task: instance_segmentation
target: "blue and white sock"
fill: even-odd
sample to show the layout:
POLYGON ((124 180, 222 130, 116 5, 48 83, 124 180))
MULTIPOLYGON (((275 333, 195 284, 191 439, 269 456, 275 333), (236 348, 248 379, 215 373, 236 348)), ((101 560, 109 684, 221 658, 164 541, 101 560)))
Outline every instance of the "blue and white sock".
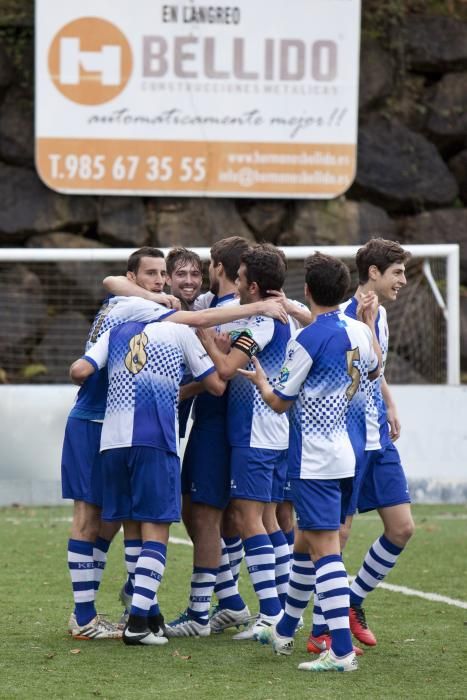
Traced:
POLYGON ((98 536, 94 544, 93 550, 94 570, 94 585, 96 593, 99 588, 104 571, 107 559, 107 555, 111 542, 98 536))
POLYGON ((250 578, 259 601, 260 613, 269 616, 274 616, 279 614, 282 609, 277 593, 275 582, 275 562, 274 551, 269 538, 265 533, 248 538, 243 542, 245 550, 245 558, 250 578))
POLYGON ((368 594, 378 586, 394 566, 403 549, 393 544, 383 535, 375 541, 368 551, 364 558, 363 564, 356 577, 350 587, 350 603, 354 605, 361 605, 368 594))
POLYGON ((322 611, 320 603, 316 594, 314 600, 313 612, 312 621, 312 635, 315 637, 319 637, 324 634, 328 632, 328 627, 322 611))
POLYGON ((209 611, 212 595, 214 588, 218 569, 214 569, 194 566, 191 581, 191 587, 188 612, 193 619, 202 624, 208 624, 209 620, 209 611))
POLYGON ((138 539, 125 539, 124 542, 125 562, 128 576, 125 586, 125 592, 130 596, 133 594, 135 578, 135 570, 139 555, 140 555, 142 546, 142 540, 138 539))
POLYGON ((277 631, 279 635, 286 637, 293 637, 295 633, 298 623, 306 608, 313 592, 314 588, 315 572, 314 565, 308 553, 294 553, 292 563, 288 585, 285 607, 285 611, 283 616, 277 625, 277 631))
POLYGON ((70 573, 73 591, 73 596, 75 605, 74 612, 76 617, 77 623, 80 627, 85 625, 89 622, 96 616, 95 601, 94 570, 93 545, 92 542, 68 539, 68 566, 70 573))
POLYGON ((163 576, 165 568, 167 548, 165 544, 155 541, 147 541, 143 543, 140 555, 137 562, 135 572, 135 583, 131 608, 130 612, 130 616, 147 617, 149 613, 154 614, 152 609, 154 605, 157 605, 157 592, 163 576))
POLYGON ((289 547, 285 536, 281 529, 268 535, 274 550, 275 560, 275 573, 276 589, 282 607, 284 609, 287 592, 287 587, 289 578, 290 564, 290 560, 289 547))
POLYGON ((235 581, 238 581, 241 563, 244 556, 244 552, 242 540, 238 537, 223 537, 228 554, 232 575, 235 581))
POLYGON ((289 550, 289 555, 291 559, 294 553, 294 548, 295 530, 293 527, 289 532, 285 532, 284 534, 288 544, 289 550))
POLYGON ((344 566, 341 555, 329 555, 320 558, 315 564, 316 574, 316 580, 315 585, 317 594, 325 620, 330 632, 332 640, 331 648, 336 656, 341 657, 351 653, 353 649, 350 631, 349 616, 349 586, 347 573, 344 566))
POLYGON ((237 611, 241 610, 245 607, 245 603, 239 594, 238 587, 238 582, 233 578, 226 546, 224 540, 221 538, 221 554, 220 565, 217 573, 214 591, 217 597, 221 609, 228 609, 237 611))

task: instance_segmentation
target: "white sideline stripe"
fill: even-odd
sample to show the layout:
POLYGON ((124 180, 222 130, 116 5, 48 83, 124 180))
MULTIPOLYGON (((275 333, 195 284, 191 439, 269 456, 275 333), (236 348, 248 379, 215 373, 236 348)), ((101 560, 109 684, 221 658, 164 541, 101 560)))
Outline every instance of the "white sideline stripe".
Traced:
POLYGON ((193 545, 191 541, 191 540, 184 539, 170 536, 169 539, 169 543, 178 544, 184 545, 192 547, 193 545))
POLYGON ((445 603, 446 604, 464 609, 467 609, 467 602, 451 598, 435 593, 429 593, 408 588, 404 586, 400 586, 386 583, 380 583, 378 587, 387 590, 404 594, 404 595, 417 597, 435 602, 445 603))

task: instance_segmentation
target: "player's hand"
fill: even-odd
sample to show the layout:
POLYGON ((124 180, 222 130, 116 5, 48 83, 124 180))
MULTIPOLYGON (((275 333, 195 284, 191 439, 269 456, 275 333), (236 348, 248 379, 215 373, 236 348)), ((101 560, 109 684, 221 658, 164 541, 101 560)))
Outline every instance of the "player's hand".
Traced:
POLYGON ((370 326, 375 324, 377 318, 379 302, 375 292, 371 291, 360 296, 357 308, 357 318, 370 326))
POLYGON ((255 356, 251 360, 256 370, 251 371, 243 369, 237 369, 237 372, 245 377, 255 385, 259 388, 266 383, 267 385, 267 377, 259 361, 255 356))
POLYGON ((229 353, 231 349, 231 339, 229 334, 225 332, 221 332, 216 334, 214 338, 214 342, 220 351, 225 354, 229 353))
POLYGON ((181 305, 180 300, 176 297, 169 294, 162 293, 158 294, 154 294, 154 301, 169 308, 177 311, 181 309, 181 305))
POLYGON ((390 439, 394 442, 400 437, 401 431, 401 425, 397 415, 395 409, 391 407, 387 407, 387 420, 389 425, 389 429, 390 439))
POLYGON ((273 298, 267 299, 263 301, 264 309, 263 307, 262 315, 276 319, 284 323, 288 323, 288 317, 286 309, 284 303, 285 296, 283 297, 281 292, 277 292, 278 296, 277 298, 273 298))
POLYGON ((215 335, 216 335, 214 330, 209 328, 197 328, 196 333, 203 346, 207 349, 215 344, 215 335))

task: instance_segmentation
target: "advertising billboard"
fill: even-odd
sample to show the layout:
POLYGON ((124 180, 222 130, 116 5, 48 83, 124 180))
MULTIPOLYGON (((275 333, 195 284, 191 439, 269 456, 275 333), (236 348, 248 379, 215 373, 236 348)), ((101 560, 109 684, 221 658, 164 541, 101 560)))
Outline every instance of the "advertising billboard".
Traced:
POLYGON ((154 0, 36 0, 36 168, 42 180, 54 190, 65 193, 210 196, 332 198, 348 190, 356 169, 360 19, 360 0, 238 0, 235 4, 197 5, 192 2, 170 3, 154 0))

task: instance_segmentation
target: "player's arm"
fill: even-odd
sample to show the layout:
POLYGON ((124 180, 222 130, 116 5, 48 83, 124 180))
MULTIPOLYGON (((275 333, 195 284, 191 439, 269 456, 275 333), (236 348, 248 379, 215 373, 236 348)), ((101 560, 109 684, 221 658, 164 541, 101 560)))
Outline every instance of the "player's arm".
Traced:
POLYGON ((284 308, 280 302, 276 300, 262 300, 251 304, 239 305, 232 305, 202 310, 194 312, 186 311, 179 311, 168 318, 167 321, 186 324, 196 328, 206 328, 227 323, 251 316, 265 316, 277 319, 284 323, 287 323, 287 315, 284 308))
POLYGON ((376 328, 376 324, 378 313, 378 296, 373 292, 369 292, 360 298, 357 309, 357 317, 368 326, 371 332, 372 338, 373 349, 378 360, 378 365, 367 375, 372 382, 380 376, 381 370, 383 364, 381 348, 378 339, 376 328))
POLYGON ((100 369, 105 366, 108 356, 108 351, 110 330, 104 333, 94 345, 83 357, 75 361, 71 366, 69 372, 72 382, 80 386, 85 382, 87 378, 100 369))
POLYGON ((216 396, 221 396, 224 392, 226 387, 226 383, 216 370, 211 359, 198 338, 193 333, 189 328, 180 328, 180 341, 182 345, 188 367, 194 379, 200 386, 202 391, 207 391, 216 396))
POLYGON ((96 367, 92 364, 83 358, 80 358, 73 363, 70 367, 69 374, 72 381, 75 385, 81 386, 85 382, 88 377, 96 371, 96 367))
POLYGON ((202 381, 198 382, 202 391, 207 391, 215 396, 222 396, 226 388, 227 384, 219 375, 217 371, 213 371, 202 379, 202 381))
POLYGON ((313 318, 310 310, 305 306, 287 298, 283 291, 272 290, 268 290, 268 294, 273 298, 275 298, 281 301, 287 314, 297 321, 300 327, 304 327, 310 324, 313 320, 313 318))
POLYGON ((292 400, 285 400, 276 394, 273 389, 269 384, 267 377, 260 363, 256 357, 252 357, 252 361, 255 367, 255 371, 248 371, 244 369, 238 369, 237 371, 248 379, 258 388, 265 403, 273 410, 278 413, 284 413, 289 409, 293 402, 292 400))
POLYGON ((184 401, 203 393, 204 388, 201 382, 194 381, 187 384, 180 386, 179 395, 179 402, 184 401))
POLYGON ((259 349, 258 345, 252 337, 244 332, 240 334, 233 344, 228 354, 223 353, 216 343, 214 334, 208 330, 202 329, 198 329, 197 334, 207 352, 211 358, 220 376, 223 380, 227 381, 233 377, 238 369, 245 367, 253 356, 259 349))
POLYGON ((390 428, 390 437, 393 442, 399 438, 401 433, 401 425, 398 416, 396 406, 386 380, 383 375, 381 383, 381 390, 384 402, 386 406, 387 414, 387 418, 390 428))
POLYGON ((172 295, 161 293, 151 292, 141 287, 133 281, 122 275, 123 276, 108 276, 103 281, 103 285, 107 292, 116 296, 134 296, 149 300, 174 309, 181 309, 180 300, 172 295))

